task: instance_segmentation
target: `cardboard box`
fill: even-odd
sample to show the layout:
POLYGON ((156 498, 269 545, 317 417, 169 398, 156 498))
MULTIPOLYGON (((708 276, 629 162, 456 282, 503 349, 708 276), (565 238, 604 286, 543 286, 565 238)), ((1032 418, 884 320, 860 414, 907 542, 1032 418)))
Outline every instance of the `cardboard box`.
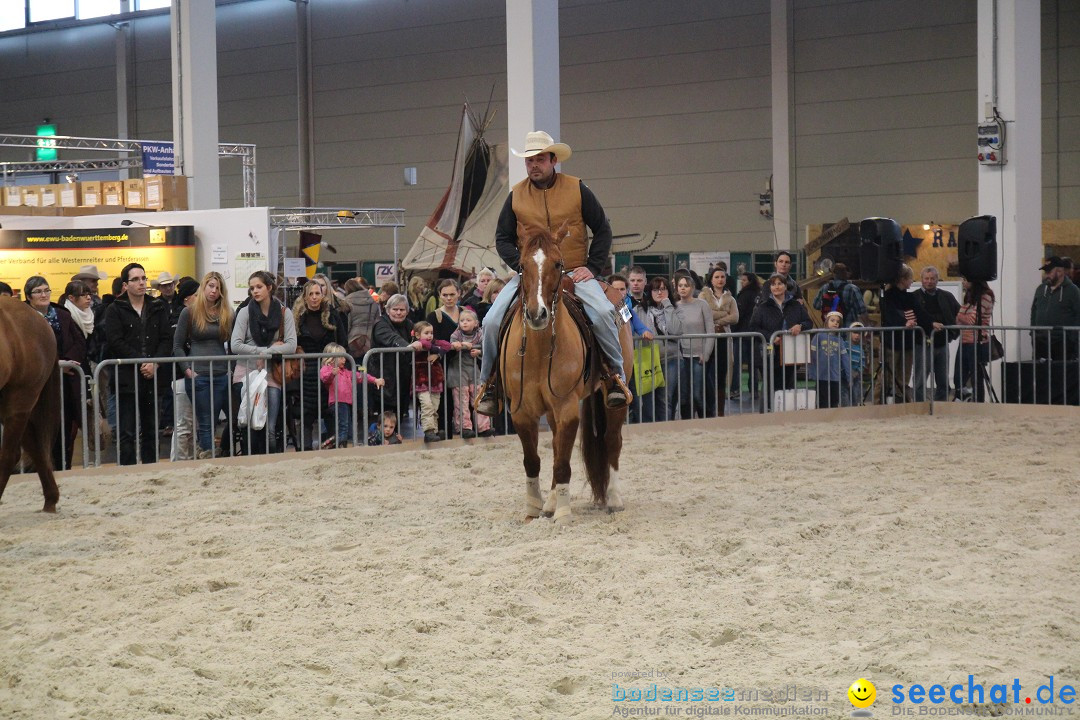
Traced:
POLYGON ((145 208, 155 210, 187 210, 187 177, 171 175, 151 175, 144 178, 145 190, 145 208))
POLYGON ((141 208, 145 207, 145 189, 144 182, 142 178, 129 179, 124 181, 124 206, 131 208, 141 208))
POLYGON ((121 181, 102 181, 102 204, 109 206, 123 206, 125 201, 124 192, 124 183, 121 181))
POLYGON ((102 181, 83 181, 80 183, 82 191, 82 200, 81 205, 86 206, 97 206, 103 204, 102 189, 102 181))
POLYGON ((59 186, 59 201, 58 205, 65 208, 78 207, 81 203, 81 186, 77 183, 67 183, 59 186))
POLYGON ((13 185, 9 185, 3 187, 2 200, 4 206, 13 207, 21 206, 22 198, 21 187, 13 185))
POLYGON ((55 207, 60 205, 60 195, 63 185, 54 184, 40 186, 40 207, 55 207))
POLYGON ((21 204, 30 207, 41 207, 40 186, 22 186, 21 204))

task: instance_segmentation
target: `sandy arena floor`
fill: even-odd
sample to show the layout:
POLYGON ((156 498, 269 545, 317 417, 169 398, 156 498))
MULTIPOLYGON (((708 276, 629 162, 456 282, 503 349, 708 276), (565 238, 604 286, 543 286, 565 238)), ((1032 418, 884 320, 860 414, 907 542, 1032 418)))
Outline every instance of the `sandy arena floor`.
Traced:
POLYGON ((1021 681, 1026 692, 1054 675, 1058 684, 1080 685, 1080 481, 1063 469, 1075 460, 1076 428, 1062 421, 913 418, 753 429, 671 429, 632 436, 624 455, 626 512, 610 515, 590 509, 579 465, 574 467, 575 524, 559 530, 548 520, 520 523, 524 488, 517 439, 360 458, 343 453, 258 466, 165 465, 112 478, 97 475, 62 479, 59 516, 43 516, 37 480, 13 482, 0 505, 0 718, 476 718, 603 718, 628 708, 657 708, 661 716, 691 717, 737 707, 741 702, 615 703, 616 688, 690 687, 813 691, 816 701, 787 703, 838 719, 850 713, 846 687, 862 675, 878 685, 877 718, 894 715, 889 688, 895 684, 1021 681))

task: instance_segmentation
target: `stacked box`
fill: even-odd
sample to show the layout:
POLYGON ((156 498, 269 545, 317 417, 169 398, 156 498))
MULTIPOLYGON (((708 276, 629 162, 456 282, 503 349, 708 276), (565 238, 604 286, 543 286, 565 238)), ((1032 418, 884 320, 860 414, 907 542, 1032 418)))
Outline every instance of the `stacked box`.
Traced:
POLYGON ((145 195, 144 182, 142 178, 132 178, 124 181, 124 206, 131 208, 141 208, 145 207, 145 195))
POLYGON ((56 184, 40 185, 40 207, 57 207, 60 203, 60 192, 63 186, 56 184))
POLYGON ((81 203, 81 186, 77 183, 60 184, 59 201, 58 205, 65 208, 78 207, 81 203))
POLYGON ((123 206, 125 200, 124 195, 124 183, 121 181, 102 181, 102 196, 103 200, 102 204, 110 206, 123 206))
POLYGON ((22 201, 22 194, 19 186, 11 185, 7 186, 4 186, 2 195, 3 205, 10 207, 17 207, 21 205, 22 201))
POLYGON ((80 183, 82 190, 82 205, 89 207, 97 206, 103 204, 102 189, 102 181, 84 181, 80 183))
POLYGON ((156 210, 187 210, 187 180, 186 176, 164 175, 151 175, 144 178, 145 190, 145 208, 156 210))
POLYGON ((23 186, 21 189, 21 204, 30 207, 41 207, 40 186, 23 186))

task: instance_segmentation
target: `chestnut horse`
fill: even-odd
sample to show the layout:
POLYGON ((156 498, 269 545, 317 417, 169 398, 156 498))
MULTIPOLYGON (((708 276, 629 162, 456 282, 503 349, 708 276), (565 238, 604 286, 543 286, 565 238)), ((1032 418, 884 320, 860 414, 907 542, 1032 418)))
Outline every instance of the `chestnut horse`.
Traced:
POLYGON ((44 512, 55 512, 59 494, 53 472, 52 449, 60 423, 61 411, 60 376, 57 347, 54 333, 42 316, 26 304, 7 297, 0 297, 0 379, 0 423, 3 433, 0 443, 0 493, 1 497, 24 448, 41 480, 44 497, 44 512))
MULTIPOLYGON (((544 229, 532 235, 519 223, 518 234, 521 257, 521 278, 516 315, 512 310, 509 328, 501 343, 499 365, 506 403, 523 448, 526 479, 526 521, 544 514, 553 515, 557 524, 569 523, 571 513, 569 491, 571 453, 579 425, 581 429, 581 449, 594 503, 611 511, 622 509, 623 503, 618 487, 619 459, 627 408, 609 409, 605 405, 601 370, 601 351, 597 347, 590 357, 591 367, 587 367, 586 342, 567 308, 564 284, 573 285, 565 276, 560 242, 566 231, 557 232, 558 241, 544 229), (546 503, 540 498, 539 479, 541 463, 538 451, 539 418, 545 415, 553 436, 553 479, 546 503)), ((629 327, 624 325, 620 332, 626 376, 632 369, 632 340, 629 327)))

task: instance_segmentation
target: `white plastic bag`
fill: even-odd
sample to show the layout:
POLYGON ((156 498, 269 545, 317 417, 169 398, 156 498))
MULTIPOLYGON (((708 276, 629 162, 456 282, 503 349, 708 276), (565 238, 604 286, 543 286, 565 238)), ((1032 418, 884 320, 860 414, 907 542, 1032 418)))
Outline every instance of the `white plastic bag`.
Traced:
POLYGON ((241 427, 248 427, 249 421, 253 430, 260 430, 264 428, 267 420, 267 376, 265 368, 247 373, 243 380, 241 390, 241 397, 238 422, 241 427))

